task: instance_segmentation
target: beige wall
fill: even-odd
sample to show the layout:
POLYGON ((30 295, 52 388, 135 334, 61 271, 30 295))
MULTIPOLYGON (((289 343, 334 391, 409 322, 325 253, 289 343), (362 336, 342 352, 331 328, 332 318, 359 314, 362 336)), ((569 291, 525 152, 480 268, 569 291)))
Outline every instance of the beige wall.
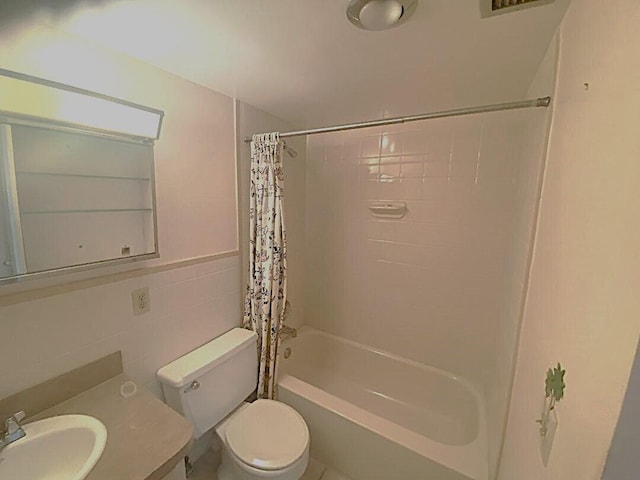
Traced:
POLYGON ((640 281, 640 229, 638 225, 637 207, 640 203, 640 137, 637 132, 637 113, 640 108, 637 81, 640 70, 640 58, 637 54, 640 6, 637 2, 584 0, 572 3, 561 28, 560 56, 555 106, 528 293, 525 308, 513 394, 499 479, 567 479, 596 480, 600 477, 621 405, 640 330, 640 298, 636 292, 640 281), (559 425, 547 468, 542 464, 537 424, 543 399, 545 371, 559 360, 567 372, 565 397, 558 406, 559 425))
MULTIPOLYGON (((12 286, 0 286, 0 398, 117 350, 123 350, 125 372, 160 395, 154 372, 161 366, 240 323, 239 259, 237 249, 234 107, 232 99, 124 56, 95 47, 44 27, 26 25, 3 33, 0 43, 0 66, 86 88, 164 110, 166 114, 161 137, 155 147, 160 259, 144 264, 153 267, 170 265, 187 259, 212 256, 231 251, 231 255, 174 268, 146 270, 135 275, 119 275, 114 281, 64 285, 15 294, 12 286), (151 312, 138 316, 132 314, 130 291, 143 286, 150 287, 151 312)), ((91 272, 90 276, 102 275, 113 270, 99 269, 91 272)), ((55 283, 68 282, 78 276, 62 276, 55 283)))

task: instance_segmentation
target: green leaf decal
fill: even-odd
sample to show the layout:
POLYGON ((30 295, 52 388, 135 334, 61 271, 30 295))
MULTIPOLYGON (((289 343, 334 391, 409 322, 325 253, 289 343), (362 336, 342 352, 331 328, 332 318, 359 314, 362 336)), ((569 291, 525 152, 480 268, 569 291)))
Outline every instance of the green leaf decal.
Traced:
POLYGON ((548 397, 553 396, 554 401, 558 401, 563 398, 565 386, 566 386, 564 382, 565 371, 562 368, 559 362, 556 367, 553 369, 550 368, 547 372, 545 383, 545 396, 548 397))

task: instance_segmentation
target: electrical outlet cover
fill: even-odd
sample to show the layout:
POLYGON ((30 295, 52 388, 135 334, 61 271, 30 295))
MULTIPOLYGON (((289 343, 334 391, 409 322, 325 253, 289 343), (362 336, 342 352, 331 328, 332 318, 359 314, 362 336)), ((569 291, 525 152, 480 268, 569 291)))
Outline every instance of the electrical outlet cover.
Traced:
POLYGON ((150 296, 148 287, 144 287, 131 291, 133 315, 139 315, 150 311, 150 296))

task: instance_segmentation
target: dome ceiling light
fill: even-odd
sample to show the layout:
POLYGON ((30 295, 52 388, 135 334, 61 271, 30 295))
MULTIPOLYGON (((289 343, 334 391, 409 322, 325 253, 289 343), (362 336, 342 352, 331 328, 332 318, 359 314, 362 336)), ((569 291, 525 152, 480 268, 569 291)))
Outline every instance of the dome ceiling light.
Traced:
POLYGON ((396 26, 400 24, 410 17, 415 10, 418 0, 349 0, 346 13, 350 22, 359 28, 366 30, 385 30, 396 26))

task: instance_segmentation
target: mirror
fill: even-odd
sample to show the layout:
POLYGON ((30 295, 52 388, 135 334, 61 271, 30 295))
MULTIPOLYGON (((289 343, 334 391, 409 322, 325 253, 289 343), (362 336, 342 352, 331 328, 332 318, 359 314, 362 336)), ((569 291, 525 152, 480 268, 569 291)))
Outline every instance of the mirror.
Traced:
MULTIPOLYGON (((159 129, 162 113, 70 87, 46 85, 47 81, 16 74, 9 79, 18 83, 13 95, 0 94, 0 284, 25 278, 158 257, 156 220, 153 142, 159 129), (126 121, 120 122, 116 113, 119 107, 138 110, 138 115, 155 114, 157 125, 142 127, 154 137, 141 137, 126 121), (32 86, 38 87, 38 102, 24 90, 32 86), (60 117, 61 112, 68 117, 89 119, 83 123, 76 123, 60 117), (109 111, 107 128, 103 128, 105 108, 109 111), (106 107, 96 108, 96 100, 106 102, 106 107), (83 105, 84 97, 88 97, 89 105, 83 105), (34 103, 40 110, 34 112, 34 103)), ((126 109, 121 114, 130 122, 132 117, 126 109)))

